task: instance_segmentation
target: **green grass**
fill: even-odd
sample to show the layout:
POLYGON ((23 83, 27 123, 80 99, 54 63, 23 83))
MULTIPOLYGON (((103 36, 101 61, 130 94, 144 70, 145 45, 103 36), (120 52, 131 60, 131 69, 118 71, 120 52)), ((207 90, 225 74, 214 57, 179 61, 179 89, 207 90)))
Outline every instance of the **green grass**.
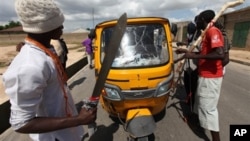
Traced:
POLYGON ((0 62, 0 69, 2 67, 6 67, 7 66, 6 62, 0 62))

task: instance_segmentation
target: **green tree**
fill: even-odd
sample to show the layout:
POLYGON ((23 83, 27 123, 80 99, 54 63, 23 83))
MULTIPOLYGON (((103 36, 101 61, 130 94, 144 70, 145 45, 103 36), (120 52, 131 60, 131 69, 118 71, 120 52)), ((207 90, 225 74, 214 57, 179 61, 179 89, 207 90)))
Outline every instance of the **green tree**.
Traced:
POLYGON ((9 21, 9 23, 5 25, 0 25, 0 30, 11 28, 16 27, 21 25, 22 24, 18 21, 14 22, 16 21, 9 21))
POLYGON ((0 30, 3 30, 4 28, 4 26, 0 25, 0 30))
POLYGON ((16 27, 21 25, 19 21, 15 22, 16 21, 9 21, 9 25, 8 23, 9 27, 9 28, 16 27))

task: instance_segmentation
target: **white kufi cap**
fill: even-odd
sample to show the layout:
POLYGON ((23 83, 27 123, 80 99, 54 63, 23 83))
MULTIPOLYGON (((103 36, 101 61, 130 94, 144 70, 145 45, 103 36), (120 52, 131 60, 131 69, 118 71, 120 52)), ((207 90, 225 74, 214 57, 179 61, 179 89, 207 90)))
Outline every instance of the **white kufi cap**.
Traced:
POLYGON ((18 16, 25 32, 32 33, 37 33, 37 34, 41 33, 45 33, 53 30, 59 27, 63 24, 64 20, 64 16, 53 0, 16 0, 15 3, 15 9, 18 16))

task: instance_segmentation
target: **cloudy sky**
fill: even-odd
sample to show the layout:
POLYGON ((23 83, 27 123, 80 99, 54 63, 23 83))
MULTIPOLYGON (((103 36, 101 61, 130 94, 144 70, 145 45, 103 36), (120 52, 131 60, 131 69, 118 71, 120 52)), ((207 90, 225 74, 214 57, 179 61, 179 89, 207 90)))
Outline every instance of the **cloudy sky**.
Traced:
MULTIPOLYGON (((117 18, 122 14, 126 12, 128 17, 149 16, 158 16, 162 17, 167 18, 172 22, 193 20, 194 16, 200 12, 206 9, 212 9, 217 13, 226 2, 236 1, 234 0, 87 0, 56 0, 58 5, 64 13, 66 19, 64 25, 64 31, 68 32, 76 30, 80 28, 92 28, 98 23, 103 21, 112 19, 117 18)), ((9 20, 18 21, 14 8, 14 0, 1 0, 0 9, 0 25, 8 24, 9 20)), ((232 11, 250 6, 250 0, 244 0, 246 1, 242 4, 233 8, 229 8, 226 12, 230 12, 232 11)))

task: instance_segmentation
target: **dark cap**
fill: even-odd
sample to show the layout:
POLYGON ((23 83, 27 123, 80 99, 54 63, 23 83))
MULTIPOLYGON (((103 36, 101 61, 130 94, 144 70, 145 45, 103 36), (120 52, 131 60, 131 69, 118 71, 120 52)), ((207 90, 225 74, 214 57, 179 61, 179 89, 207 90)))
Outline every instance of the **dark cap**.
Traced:
POLYGON ((204 19, 207 23, 211 22, 211 21, 215 16, 215 12, 212 10, 206 10, 204 11, 199 14, 199 18, 200 18, 204 19))

